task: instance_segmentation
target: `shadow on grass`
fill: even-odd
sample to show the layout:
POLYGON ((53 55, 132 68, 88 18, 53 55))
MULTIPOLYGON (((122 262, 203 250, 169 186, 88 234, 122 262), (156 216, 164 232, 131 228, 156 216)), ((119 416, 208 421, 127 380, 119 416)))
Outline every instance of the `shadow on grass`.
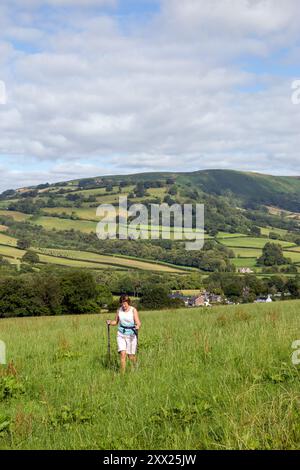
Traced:
MULTIPOLYGON (((92 364, 91 365, 95 368, 114 372, 115 373, 119 373, 120 371, 120 366, 119 357, 115 356, 113 356, 109 359, 107 355, 99 356, 101 355, 96 355, 91 359, 92 364)), ((129 360, 127 360, 127 364, 126 369, 127 372, 137 371, 139 368, 139 362, 134 366, 131 364, 129 360)))
POLYGON ((113 357, 109 358, 106 353, 106 355, 101 356, 99 355, 94 357, 92 361, 94 366, 98 368, 106 370, 110 370, 114 372, 118 372, 120 368, 119 362, 119 358, 113 357))

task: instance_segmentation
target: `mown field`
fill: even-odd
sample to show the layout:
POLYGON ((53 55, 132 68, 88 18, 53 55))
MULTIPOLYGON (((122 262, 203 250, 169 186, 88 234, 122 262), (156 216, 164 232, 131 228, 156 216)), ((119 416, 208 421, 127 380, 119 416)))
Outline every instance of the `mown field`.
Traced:
MULTIPOLYGON (((266 243, 271 242, 269 241, 274 242, 274 240, 271 240, 267 238, 249 237, 238 237, 234 238, 230 238, 225 241, 221 242, 225 245, 229 247, 237 247, 254 248, 258 248, 262 249, 266 243)), ((280 240, 276 240, 275 243, 279 244, 284 248, 291 247, 295 246, 295 244, 288 242, 280 240)))
POLYGON ((300 338, 299 300, 271 304, 215 307, 208 310, 198 309, 141 313, 142 327, 140 332, 139 365, 137 370, 128 369, 124 376, 119 375, 114 330, 112 334, 113 355, 111 365, 107 360, 106 315, 97 315, 12 319, 0 319, 0 339, 6 342, 9 366, 0 366, 0 449, 300 449, 300 413, 299 368, 291 364, 292 342, 300 338))
MULTIPOLYGON (((76 268, 86 268, 95 270, 110 269, 114 270, 125 269, 172 273, 182 274, 192 270, 192 268, 179 267, 166 263, 161 263, 153 261, 145 261, 134 258, 110 255, 102 255, 89 252, 70 250, 65 250, 40 248, 32 250, 38 253, 40 263, 57 265, 76 268)), ((0 235, 0 254, 10 262, 16 264, 20 263, 23 256, 27 252, 11 245, 2 245, 3 239, 0 235)))

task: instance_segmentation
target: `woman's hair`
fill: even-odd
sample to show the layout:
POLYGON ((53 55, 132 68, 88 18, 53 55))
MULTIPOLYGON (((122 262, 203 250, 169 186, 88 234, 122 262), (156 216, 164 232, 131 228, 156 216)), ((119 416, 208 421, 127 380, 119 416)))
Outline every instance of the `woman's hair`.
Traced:
POLYGON ((130 305, 131 302, 129 296, 125 294, 122 294, 120 297, 121 298, 119 300, 121 305, 124 302, 126 302, 130 305))

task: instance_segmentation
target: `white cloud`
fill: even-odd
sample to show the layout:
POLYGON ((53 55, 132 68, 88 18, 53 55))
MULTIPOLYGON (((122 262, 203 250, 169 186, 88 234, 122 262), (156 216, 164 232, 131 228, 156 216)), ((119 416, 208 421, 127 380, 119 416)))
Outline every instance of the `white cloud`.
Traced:
MULTIPOLYGON (((0 45, 3 76, 7 86, 8 103, 0 108, 0 155, 20 156, 20 170, 14 170, 14 181, 27 179, 41 182, 48 175, 38 170, 39 162, 52 162, 52 168, 63 165, 61 176, 67 177, 74 170, 78 177, 86 175, 86 165, 97 158, 102 171, 106 173, 145 170, 191 170, 220 167, 262 171, 269 171, 272 158, 272 172, 297 174, 299 170, 298 148, 299 143, 300 106, 292 106, 290 82, 295 78, 271 73, 273 64, 283 72, 285 59, 291 67, 297 64, 297 47, 300 37, 297 27, 300 15, 297 1, 253 0, 194 1, 162 0, 162 10, 148 24, 132 26, 125 34, 118 16, 92 12, 84 8, 81 15, 71 9, 65 24, 54 17, 40 17, 38 30, 32 20, 38 14, 35 7, 39 2, 31 0, 30 7, 12 21, 12 8, 7 0, 1 20, 6 39, 0 45), (23 164, 27 157, 35 158, 37 172, 23 164), (257 57, 265 61, 264 71, 255 62, 257 57), (241 64, 253 63, 252 72, 241 64), (19 48, 16 41, 32 44, 19 48), (286 56, 281 58, 282 47, 286 47, 286 56), (288 41, 292 39, 292 47, 288 49, 288 41)), ((88 172, 96 170, 93 163, 88 172)), ((10 177, 12 171, 7 169, 6 175, 10 177)), ((52 177, 59 175, 51 170, 52 177)))
MULTIPOLYGON (((40 4, 53 6, 58 7, 66 7, 64 6, 72 7, 76 6, 84 7, 89 7, 94 6, 98 7, 103 6, 116 6, 118 0, 43 0, 43 2, 40 0, 26 0, 26 8, 40 7, 42 5, 40 4)), ((24 0, 9 0, 13 3, 19 6, 24 6, 24 0)))

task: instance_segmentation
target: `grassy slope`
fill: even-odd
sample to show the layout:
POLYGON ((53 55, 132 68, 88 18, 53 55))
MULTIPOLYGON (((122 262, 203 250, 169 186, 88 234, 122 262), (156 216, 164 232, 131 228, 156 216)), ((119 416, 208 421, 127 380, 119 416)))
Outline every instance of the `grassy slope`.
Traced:
POLYGON ((132 258, 121 257, 110 255, 103 255, 90 252, 75 250, 46 249, 45 249, 41 249, 40 251, 51 257, 54 256, 58 258, 61 257, 65 259, 79 260, 94 263, 104 263, 109 264, 112 268, 116 267, 120 267, 132 269, 148 270, 152 271, 181 273, 185 272, 183 267, 181 271, 180 269, 175 267, 153 262, 142 261, 132 258))
POLYGON ((73 229, 75 230, 79 230, 85 233, 91 233, 91 232, 95 233, 95 229, 96 225, 95 222, 82 220, 78 220, 62 219, 54 217, 49 217, 44 216, 33 219, 33 223, 43 226, 45 229, 50 230, 54 229, 59 230, 69 230, 73 229))
POLYGON ((0 215, 8 216, 13 218, 15 220, 20 222, 22 221, 26 221, 30 216, 30 215, 22 213, 23 212, 13 211, 9 211, 2 209, 4 210, 0 210, 0 215))
POLYGON ((113 361, 109 368, 106 362, 106 337, 105 316, 76 316, 1 320, 1 339, 7 343, 8 360, 13 360, 17 373, 17 379, 24 387, 25 394, 0 401, 0 416, 11 421, 10 429, 0 437, 0 449, 239 449, 284 449, 299 448, 300 436, 300 417, 299 369, 291 364, 291 343, 299 338, 299 300, 268 305, 251 305, 214 308, 208 311, 199 309, 164 312, 141 313, 143 326, 140 335, 139 369, 122 377, 118 373, 114 334, 112 339, 113 361))
MULTIPOLYGON (((74 250, 65 250, 40 248, 39 250, 33 249, 38 253, 41 263, 61 265, 62 266, 87 268, 92 269, 134 269, 148 271, 183 274, 193 269, 191 268, 178 267, 167 263, 163 263, 139 260, 134 258, 121 257, 110 255, 102 255, 89 252, 74 250)), ((15 239, 0 234, 0 255, 4 256, 11 262, 20 260, 26 252, 15 247, 11 240, 15 241, 15 239)))
POLYGON ((267 243, 272 242, 278 244, 279 244, 284 248, 288 248, 296 246, 295 244, 289 242, 278 240, 271 240, 267 238, 244 237, 239 237, 241 238, 229 238, 221 241, 222 243, 223 244, 231 248, 237 247, 254 248, 258 248, 262 249, 265 245, 267 243))
MULTIPOLYGON (((95 179, 102 178, 100 179, 114 181, 117 185, 120 181, 124 181, 129 184, 133 185, 140 181, 153 181, 160 180, 165 181, 166 178, 171 177, 182 187, 195 188, 199 189, 206 193, 223 194, 225 190, 230 190, 234 195, 244 200, 249 201, 254 200, 266 204, 273 199, 273 195, 282 196, 295 196, 299 202, 300 190, 300 179, 296 177, 282 176, 275 176, 249 172, 244 172, 232 170, 215 170, 204 170, 192 172, 180 173, 164 172, 146 173, 142 173, 131 175, 118 175, 102 177, 95 177, 95 179)), ((95 190, 87 190, 86 194, 96 194, 100 193, 105 194, 100 188, 95 190)), ((70 182, 64 183, 65 187, 75 187, 79 180, 75 180, 70 182)), ((149 192, 154 192, 151 188, 149 192)))
POLYGON ((210 193, 222 194, 224 191, 229 190, 235 195, 247 201, 255 200, 266 204, 268 200, 272 200, 274 194, 290 195, 293 194, 300 195, 300 180, 297 178, 266 175, 255 173, 249 173, 231 170, 208 170, 204 171, 200 171, 180 176, 180 180, 186 183, 190 182, 199 187, 205 192, 210 193))

